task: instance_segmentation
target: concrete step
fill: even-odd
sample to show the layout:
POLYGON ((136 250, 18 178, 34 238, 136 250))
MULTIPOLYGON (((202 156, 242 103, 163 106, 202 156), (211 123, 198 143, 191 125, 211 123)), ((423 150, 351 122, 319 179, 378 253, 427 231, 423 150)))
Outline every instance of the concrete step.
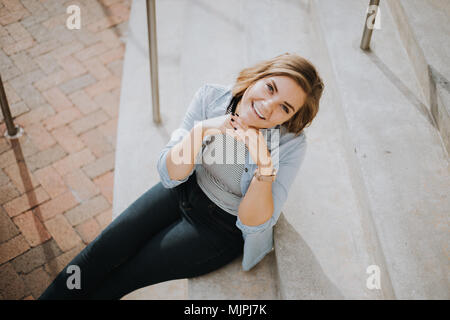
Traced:
POLYGON ((423 92, 400 40, 388 8, 383 6, 382 29, 374 32, 372 53, 365 53, 358 49, 367 3, 355 0, 243 1, 170 0, 157 2, 158 48, 162 124, 157 126, 152 123, 145 1, 133 1, 123 72, 115 171, 113 217, 117 216, 140 195, 159 181, 156 166, 158 153, 167 142, 172 131, 177 128, 194 93, 204 83, 232 84, 239 70, 256 62, 286 52, 295 52, 308 58, 317 66, 325 82, 325 90, 319 115, 306 133, 309 143, 307 155, 275 229, 275 250, 249 272, 241 271, 240 258, 221 269, 201 277, 172 281, 141 289, 128 295, 127 299, 376 299, 448 297, 445 254, 447 237, 444 229, 450 203, 445 191, 449 189, 448 159, 423 97, 412 93, 423 92), (381 290, 369 290, 367 286, 367 267, 377 265, 381 275, 381 290))
POLYGON ((450 152, 450 68, 448 61, 450 54, 450 41, 448 36, 450 32, 450 2, 446 0, 412 0, 407 2, 395 1, 388 1, 387 5, 392 13, 402 43, 406 51, 421 88, 424 103, 431 113, 448 152, 450 152))
POLYGON ((413 62, 404 47, 387 1, 381 1, 382 22, 380 30, 375 30, 370 52, 362 52, 359 47, 365 15, 366 3, 355 0, 345 0, 337 2, 332 0, 314 1, 335 77, 343 108, 342 112, 348 126, 349 141, 356 157, 355 170, 359 170, 366 196, 366 211, 361 214, 373 222, 387 268, 380 276, 390 279, 393 288, 384 288, 399 299, 449 299, 448 264, 448 224, 450 177, 448 155, 430 111, 430 106, 423 102, 421 81, 417 80, 413 62))

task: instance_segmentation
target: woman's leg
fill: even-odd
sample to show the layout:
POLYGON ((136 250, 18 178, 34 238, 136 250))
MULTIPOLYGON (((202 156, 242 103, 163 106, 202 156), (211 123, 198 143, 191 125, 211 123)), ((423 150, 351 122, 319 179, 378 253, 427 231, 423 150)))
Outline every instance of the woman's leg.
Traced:
POLYGON ((189 278, 202 275, 215 270, 229 263, 242 254, 243 246, 242 237, 235 237, 231 242, 229 237, 198 224, 194 224, 183 216, 171 225, 152 237, 139 251, 136 255, 116 269, 90 294, 89 299, 119 299, 131 292, 143 287, 162 282, 177 279, 189 278))
POLYGON ((164 188, 159 182, 133 202, 127 209, 112 222, 61 271, 51 284, 38 299, 81 299, 86 298, 92 289, 96 287, 114 269, 136 254, 147 241, 179 219, 181 215, 181 211, 178 205, 178 194, 175 188, 169 189, 164 188), (71 265, 79 266, 81 273, 81 288, 69 290, 66 283, 71 274, 67 272, 67 268, 71 265))

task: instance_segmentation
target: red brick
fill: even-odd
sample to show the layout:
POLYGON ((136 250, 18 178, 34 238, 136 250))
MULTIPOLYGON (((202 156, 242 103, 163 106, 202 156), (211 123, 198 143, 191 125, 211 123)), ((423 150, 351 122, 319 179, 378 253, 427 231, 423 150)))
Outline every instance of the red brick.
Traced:
POLYGON ((84 90, 80 90, 68 95, 71 100, 80 111, 85 115, 89 114, 98 109, 99 109, 99 105, 98 105, 88 96, 84 90))
POLYGON ((30 191, 15 199, 3 205, 4 208, 10 217, 14 217, 50 199, 50 198, 46 191, 40 186, 34 190, 30 191))
POLYGON ((114 49, 100 55, 99 58, 102 63, 105 64, 105 65, 117 60, 122 59, 123 59, 125 51, 125 47, 123 46, 121 46, 114 49))
POLYGON ((43 168, 38 170, 34 172, 35 176, 39 181, 42 186, 52 198, 54 198, 63 193, 67 192, 68 189, 61 176, 52 165, 43 168))
POLYGON ((113 20, 108 17, 105 17, 100 19, 88 25, 87 28, 89 31, 95 33, 104 30, 113 26, 116 24, 113 20))
POLYGON ((118 115, 120 100, 120 98, 113 94, 113 93, 109 91, 98 95, 94 98, 94 101, 112 118, 117 117, 118 115))
POLYGON ((100 192, 100 190, 84 173, 84 172, 79 169, 75 169, 75 170, 71 172, 64 176, 64 180, 70 189, 77 199, 82 200, 80 201, 86 200, 94 196, 100 192))
POLYGON ((39 186, 39 182, 30 171, 28 167, 25 162, 21 161, 4 168, 5 172, 9 177, 20 192, 23 193, 27 191, 30 191, 39 186))
POLYGON ((30 247, 25 238, 22 234, 21 234, 8 241, 1 244, 0 245, 0 265, 18 256, 28 250, 30 247))
POLYGON ((6 263, 0 267, 0 298, 7 300, 15 300, 20 299, 27 294, 27 290, 21 278, 14 269, 10 263, 6 263))
POLYGON ((97 80, 101 80, 106 78, 112 75, 111 71, 96 57, 90 59, 83 62, 86 67, 89 71, 97 80))
POLYGON ((72 103, 62 91, 57 87, 54 87, 42 93, 44 97, 53 108, 55 111, 59 112, 63 110, 68 109, 72 107, 72 103))
POLYGON ((20 11, 8 12, 6 14, 0 15, 0 25, 7 25, 16 22, 29 15, 29 12, 25 10, 18 10, 20 11))
POLYGON ((82 169, 90 179, 100 176, 108 171, 113 170, 115 166, 115 154, 116 153, 112 152, 108 154, 107 154, 100 158, 99 158, 94 162, 83 167, 82 168, 82 169))
POLYGON ((100 188, 101 192, 106 199, 112 204, 113 200, 114 172, 112 171, 109 172, 99 177, 94 179, 94 183, 100 188))
POLYGON ((95 216, 95 218, 99 224, 99 225, 102 230, 112 222, 112 207, 108 209, 95 216))
POLYGON ((37 218, 31 210, 13 218, 13 222, 17 225, 24 236, 30 245, 30 246, 34 247, 50 239, 50 235, 42 224, 38 217, 37 218))
POLYGON ((70 209, 74 207, 79 203, 70 191, 68 191, 49 201, 42 204, 38 207, 33 210, 41 220, 41 221, 45 221, 50 219, 59 214, 61 214, 70 209))
POLYGON ((54 168, 59 172, 59 174, 63 176, 72 171, 94 161, 95 161, 95 157, 88 148, 86 148, 80 151, 69 155, 53 164, 54 168))
POLYGON ((99 158, 114 151, 114 147, 108 142, 107 138, 103 135, 99 129, 96 128, 83 133, 80 137, 84 143, 93 153, 97 158, 99 158))
POLYGON ((75 228, 78 233, 81 237, 84 242, 84 243, 88 244, 89 243, 93 240, 99 235, 101 231, 100 227, 98 223, 94 218, 90 218, 90 219, 82 223, 75 228))
POLYGON ((44 271, 43 267, 40 267, 25 275, 23 275, 23 279, 26 285, 31 291, 32 295, 36 298, 40 296, 51 283, 51 280, 48 274, 44 271))
POLYGON ((101 124, 109 120, 109 118, 106 113, 102 110, 101 109, 87 115, 82 118, 72 122, 70 126, 74 131, 77 134, 79 134, 96 127, 101 124))
POLYGON ((25 114, 24 114, 20 116, 15 119, 15 122, 23 127, 26 127, 31 124, 38 123, 42 120, 50 117, 56 114, 53 108, 47 104, 45 104, 41 106, 31 110, 25 114))
POLYGON ((74 57, 80 61, 83 61, 99 55, 105 52, 110 49, 103 43, 102 42, 98 42, 74 54, 74 57))
POLYGON ((102 42, 104 42, 106 46, 107 46, 111 49, 115 48, 122 45, 122 43, 120 39, 116 33, 113 29, 107 29, 98 33, 99 36, 102 42))
POLYGON ((72 226, 76 226, 103 211, 109 208, 111 205, 101 194, 82 203, 76 207, 66 212, 64 215, 72 226))
POLYGON ((62 251, 67 251, 73 248, 79 244, 82 240, 67 221, 63 215, 58 215, 52 219, 45 222, 44 223, 47 229, 55 240, 62 251))
POLYGON ((35 123, 33 124, 28 126, 26 129, 27 134, 38 148, 41 151, 46 149, 54 145, 56 142, 52 135, 50 135, 48 131, 39 123, 35 123))
POLYGON ((112 145, 114 146, 116 145, 117 125, 118 119, 114 118, 101 125, 98 127, 99 129, 112 145))
POLYGON ((56 86, 70 79, 70 75, 64 70, 60 70, 48 75, 48 76, 41 79, 35 82, 34 85, 38 90, 43 91, 55 86, 56 86))
POLYGON ((30 37, 27 38, 23 39, 22 39, 18 41, 13 44, 7 45, 3 47, 3 51, 8 55, 12 55, 21 51, 29 48, 33 46, 35 43, 34 39, 30 37))
POLYGON ((0 205, 13 199, 19 196, 21 194, 20 193, 16 188, 12 182, 8 182, 7 184, 0 186, 0 205))
POLYGON ((86 68, 76 59, 70 55, 66 56, 61 57, 57 60, 59 65, 67 72, 70 76, 75 77, 79 76, 87 72, 86 68))
POLYGON ((66 126, 62 126, 52 131, 51 133, 56 140, 63 148, 63 149, 69 153, 74 153, 83 149, 85 146, 81 139, 77 137, 77 136, 70 127, 66 126))
POLYGON ((92 97, 111 90, 115 88, 120 87, 121 83, 121 79, 114 75, 112 75, 95 83, 89 86, 84 89, 89 96, 92 97))
POLYGON ((75 120, 82 117, 82 115, 78 109, 73 107, 70 107, 70 108, 63 110, 59 112, 55 115, 43 121, 43 123, 47 130, 52 130, 57 127, 62 126, 75 120))

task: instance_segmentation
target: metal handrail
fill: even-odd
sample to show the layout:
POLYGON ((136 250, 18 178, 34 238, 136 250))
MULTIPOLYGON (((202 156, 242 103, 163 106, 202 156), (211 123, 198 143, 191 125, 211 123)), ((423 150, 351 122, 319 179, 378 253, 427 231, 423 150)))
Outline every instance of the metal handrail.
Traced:
POLYGON ((161 122, 160 114, 159 93, 158 68, 157 43, 156 20, 156 15, 155 0, 146 0, 148 33, 149 43, 150 71, 151 88, 152 98, 152 104, 153 120, 156 124, 161 122))
POLYGON ((11 113, 4 88, 1 76, 0 74, 0 103, 2 112, 6 126, 7 130, 5 133, 5 137, 11 139, 19 137, 21 135, 22 129, 20 126, 16 126, 13 121, 11 113))
POLYGON ((369 6, 365 22, 363 34, 361 42, 360 47, 363 50, 368 50, 370 47, 370 43, 372 35, 373 30, 373 26, 368 26, 369 19, 372 18, 374 22, 375 21, 377 13, 378 13, 379 4, 380 0, 370 0, 369 6))

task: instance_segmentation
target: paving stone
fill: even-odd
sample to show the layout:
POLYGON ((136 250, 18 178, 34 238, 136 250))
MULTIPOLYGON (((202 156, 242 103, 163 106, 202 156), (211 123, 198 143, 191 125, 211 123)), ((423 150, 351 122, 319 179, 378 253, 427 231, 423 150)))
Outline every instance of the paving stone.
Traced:
POLYGON ((54 168, 59 172, 59 174, 63 176, 68 173, 75 169, 79 168, 94 161, 95 157, 89 149, 86 148, 80 151, 69 155, 53 164, 54 168))
POLYGON ((98 186, 100 190, 103 195, 109 202, 112 206, 113 200, 113 191, 114 177, 114 173, 115 172, 111 171, 105 174, 94 179, 94 183, 98 186))
POLYGON ((35 87, 29 84, 24 86, 19 90, 19 94, 26 103, 30 109, 34 109, 38 107, 39 107, 46 102, 39 91, 35 89, 35 87))
POLYGON ((17 189, 12 182, 7 183, 7 184, 0 186, 0 205, 5 203, 15 198, 20 195, 20 193, 17 189))
POLYGON ((22 234, 19 234, 19 235, 7 241, 0 244, 0 265, 12 259, 30 249, 30 247, 25 238, 22 234))
POLYGON ((85 166, 82 167, 82 169, 86 174, 88 177, 92 179, 97 177, 109 171, 114 169, 115 161, 115 153, 111 152, 99 158, 94 162, 85 166))
POLYGON ((26 73, 35 70, 39 68, 38 64, 32 59, 26 51, 22 51, 18 53, 11 56, 11 58, 16 66, 23 72, 21 73, 26 73))
POLYGON ((41 185, 50 196, 51 198, 55 198, 60 195, 68 191, 67 186, 61 176, 52 165, 39 169, 34 172, 35 177, 37 178, 41 185))
POLYGON ((67 251, 75 247, 78 243, 82 241, 78 234, 74 230, 65 217, 61 213, 55 217, 51 219, 44 222, 45 226, 62 251, 67 251))
POLYGON ((56 140, 63 148, 67 153, 74 153, 79 151, 85 148, 85 146, 81 139, 76 135, 70 127, 66 126, 62 126, 50 132, 56 140))
POLYGON ((66 94, 69 94, 75 91, 82 89, 91 85, 96 82, 96 80, 91 74, 87 74, 73 79, 67 81, 60 85, 61 90, 66 94))
POLYGON ((83 201, 89 199, 94 196, 100 193, 100 188, 95 184, 85 175, 83 171, 79 169, 76 169, 64 176, 64 180, 66 184, 74 195, 79 201, 83 201))
POLYGON ((18 235, 20 232, 6 212, 0 206, 0 243, 2 243, 18 235))
POLYGON ((84 90, 78 90, 80 91, 76 91, 69 95, 69 98, 81 112, 85 115, 89 114, 98 109, 99 109, 99 105, 92 100, 86 93, 84 90))
POLYGON ((54 239, 52 239, 36 247, 29 250, 23 254, 17 257, 13 260, 11 262, 16 272, 21 273, 29 273, 38 267, 47 263, 63 253, 54 239))
POLYGON ((94 112, 85 116, 84 117, 71 122, 70 126, 72 129, 76 134, 80 134, 98 126, 102 124, 110 119, 106 113, 102 110, 98 110, 94 112))
POLYGON ((99 158, 114 151, 114 147, 110 144, 108 140, 101 132, 97 127, 93 129, 88 131, 80 135, 80 138, 84 143, 92 152, 97 158, 99 158))
POLYGON ((55 86, 50 89, 43 92, 42 95, 53 108, 56 112, 59 112, 65 109, 66 109, 70 108, 73 104, 72 103, 68 98, 59 88, 55 86))
MULTIPOLYGON (((23 114, 29 111, 30 110, 26 103, 22 101, 20 101, 20 102, 12 104, 10 104, 10 108, 11 116, 14 118, 23 114)), ((3 114, 0 114, 0 121, 3 121, 3 114)))
POLYGON ((68 107, 70 108, 64 109, 62 110, 53 116, 50 117, 44 120, 43 123, 46 129, 50 131, 61 126, 63 126, 77 119, 82 117, 82 115, 77 108, 73 107, 68 107))
POLYGON ((35 123, 30 125, 26 128, 26 129, 29 136, 35 145, 42 151, 47 149, 56 144, 56 141, 50 133, 39 123, 35 123))
POLYGON ((99 195, 82 203, 76 207, 66 212, 64 215, 72 226, 75 226, 85 221, 103 211, 107 209, 111 206, 109 202, 101 195, 99 195))
POLYGON ((45 77, 45 73, 42 70, 38 69, 39 70, 34 70, 32 71, 19 76, 9 81, 9 82, 14 89, 18 92, 19 92, 21 88, 27 85, 32 84, 37 81, 45 77))
POLYGON ((45 103, 41 105, 20 116, 15 119, 15 122, 23 127, 27 127, 29 125, 34 123, 38 123, 42 120, 50 117, 56 114, 55 113, 55 112, 51 106, 46 103, 45 103))
POLYGON ((9 182, 10 180, 8 176, 4 173, 2 169, 0 169, 0 185, 3 185, 9 182))
POLYGON ((30 156, 27 160, 27 164, 31 171, 38 170, 36 169, 42 168, 51 164, 63 158, 66 154, 62 147, 57 144, 45 150, 41 151, 34 155, 30 156))
POLYGON ((87 244, 94 240, 100 233, 101 229, 96 219, 92 218, 90 218, 84 222, 79 225, 75 228, 85 244, 87 244))
POLYGON ((38 207, 34 209, 35 214, 39 217, 41 221, 46 221, 58 215, 63 213, 68 210, 75 207, 79 203, 70 191, 68 191, 42 204, 38 207))
POLYGON ((22 279, 16 272, 10 262, 0 266, 0 292, 2 299, 9 300, 17 300, 23 298, 27 293, 27 289, 22 279))
POLYGON ((33 208, 46 201, 50 199, 48 194, 43 187, 39 186, 39 187, 26 193, 21 195, 21 196, 16 198, 11 201, 4 204, 3 206, 9 217, 14 217, 28 210, 33 208))
POLYGON ((31 247, 35 247, 46 241, 50 239, 51 237, 44 226, 36 215, 30 210, 26 212, 14 218, 13 217, 13 222, 17 225, 21 232, 24 236, 31 247))
POLYGON ((28 274, 23 275, 23 279, 26 285, 31 291, 32 294, 34 298, 38 298, 45 290, 51 283, 51 280, 48 274, 48 273, 45 272, 43 267, 39 267, 28 274))

